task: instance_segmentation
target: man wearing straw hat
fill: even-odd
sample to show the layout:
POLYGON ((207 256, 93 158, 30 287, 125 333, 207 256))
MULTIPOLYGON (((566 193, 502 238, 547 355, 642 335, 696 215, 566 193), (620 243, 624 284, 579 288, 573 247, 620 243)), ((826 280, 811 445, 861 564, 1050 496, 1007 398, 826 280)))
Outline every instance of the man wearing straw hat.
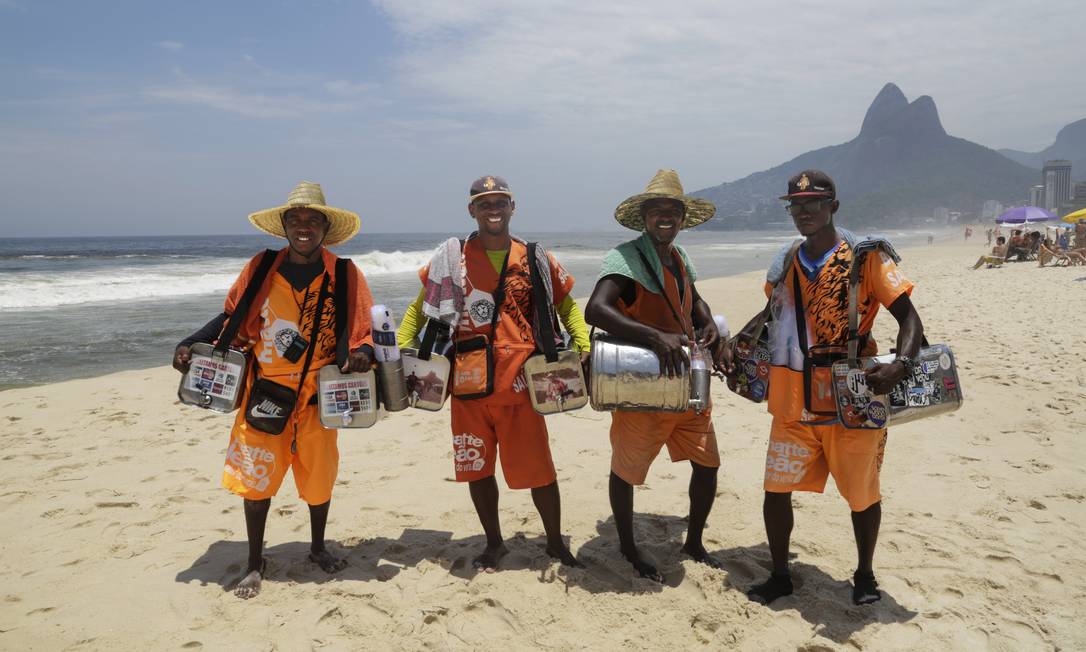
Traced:
MULTIPOLYGON (((706 351, 719 351, 719 336, 710 308, 693 287, 697 275, 684 250, 674 243, 679 231, 708 221, 715 213, 714 204, 685 194, 675 170, 659 170, 643 192, 624 200, 615 211, 616 221, 641 235, 607 253, 598 281, 586 308, 586 320, 611 334, 651 348, 660 359, 662 375, 680 374, 690 363, 683 347, 697 346, 706 351)), ((613 411, 610 433, 612 455, 609 494, 622 554, 642 577, 663 583, 663 575, 638 552, 633 535, 633 485, 643 484, 651 464, 665 443, 673 462, 689 460, 691 467, 689 524, 683 551, 696 561, 719 569, 719 563, 703 548, 702 532, 715 498, 720 461, 710 410, 699 413, 691 409, 683 413, 613 411)))
MULTIPOLYGON (((466 484, 487 540, 484 550, 471 561, 475 570, 493 574, 508 551, 503 539, 499 519, 499 489, 494 475, 499 458, 506 483, 510 489, 530 489, 547 537, 545 552, 565 566, 582 567, 562 538, 559 488, 545 418, 533 409, 522 367, 537 350, 538 327, 533 302, 533 288, 527 243, 511 235, 509 225, 516 206, 509 185, 501 176, 479 177, 469 188, 468 212, 478 227, 463 243, 452 237, 438 247, 430 263, 419 272, 424 287, 402 321, 397 337, 400 346, 411 344, 428 320, 427 329, 444 322, 451 330, 458 353, 472 342, 484 342, 492 355, 491 391, 463 398, 457 397, 456 380, 452 380, 451 421, 455 479, 466 484)), ((535 251, 543 292, 571 335, 574 347, 586 356, 589 346, 587 328, 571 295, 574 279, 553 256, 538 247, 535 251)), ((471 367, 458 354, 454 377, 466 377, 471 367)))
MULTIPOLYGON (((308 559, 329 574, 346 567, 346 560, 336 557, 325 547, 324 536, 332 491, 338 471, 337 431, 322 428, 316 404, 317 375, 321 367, 336 362, 335 309, 347 311, 350 352, 343 371, 368 371, 373 361, 370 312, 372 300, 364 275, 352 264, 347 264, 347 278, 335 278, 337 257, 326 248, 347 241, 359 231, 360 219, 355 213, 326 205, 320 185, 301 181, 288 196, 287 204, 251 214, 248 219, 258 230, 287 240, 287 247, 278 252, 232 344, 249 350, 255 363, 245 387, 248 397, 257 378, 297 391, 296 400, 281 433, 269 434, 248 423, 249 406, 239 411, 231 433, 222 481, 226 488, 243 498, 249 549, 247 568, 234 593, 243 599, 258 595, 267 566, 262 554, 265 526, 272 496, 276 494, 290 466, 301 499, 309 505, 312 539, 308 559), (335 284, 348 283, 348 306, 333 306, 335 284)), ((219 337, 255 273, 263 255, 251 259, 229 291, 223 313, 176 347, 172 366, 183 372, 189 368, 189 347, 195 342, 212 342, 219 337)))

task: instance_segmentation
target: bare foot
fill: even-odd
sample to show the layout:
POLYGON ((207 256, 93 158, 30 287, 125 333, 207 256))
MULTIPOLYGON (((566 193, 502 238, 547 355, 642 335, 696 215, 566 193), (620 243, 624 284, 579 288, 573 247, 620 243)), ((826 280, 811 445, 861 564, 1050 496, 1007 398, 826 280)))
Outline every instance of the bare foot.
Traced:
POLYGON ((548 545, 546 549, 547 554, 553 559, 557 559, 563 565, 575 568, 585 568, 585 565, 574 557, 568 547, 563 544, 556 546, 548 545))
POLYGON ((640 577, 659 583, 663 584, 665 580, 664 576, 653 566, 642 559, 637 549, 627 552, 622 552, 624 558, 632 564, 635 570, 639 573, 640 577))
POLYGON ((318 551, 309 553, 308 558, 311 562, 315 563, 328 574, 333 574, 341 570, 347 566, 347 559, 337 558, 323 548, 318 551))
POLYGON ((682 551, 694 560, 695 562, 704 564, 714 569, 722 569, 723 565, 706 551, 702 544, 692 544, 688 542, 682 546, 682 551))
POLYGON ((242 599, 249 599, 254 597, 260 593, 263 576, 266 570, 266 560, 262 559, 261 565, 260 569, 251 571, 246 574, 235 588, 234 595, 242 599))
POLYGON ((489 573, 496 572, 499 561, 509 552, 504 543, 500 543, 495 546, 488 545, 481 554, 473 559, 472 566, 478 571, 489 573))

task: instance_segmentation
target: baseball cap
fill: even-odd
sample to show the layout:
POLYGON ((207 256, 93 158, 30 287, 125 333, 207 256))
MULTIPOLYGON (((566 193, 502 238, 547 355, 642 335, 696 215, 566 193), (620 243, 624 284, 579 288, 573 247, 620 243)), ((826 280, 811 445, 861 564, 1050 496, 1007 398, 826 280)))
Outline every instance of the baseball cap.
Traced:
POLYGON ((836 198, 836 190, 835 183, 829 175, 819 170, 811 169, 800 172, 788 180, 788 193, 778 198, 782 200, 788 200, 798 197, 826 197, 832 199, 836 198))
POLYGON ((479 197, 492 194, 503 194, 513 198, 507 182, 502 177, 490 175, 487 175, 475 180, 471 185, 469 193, 470 197, 469 201, 473 201, 479 197))

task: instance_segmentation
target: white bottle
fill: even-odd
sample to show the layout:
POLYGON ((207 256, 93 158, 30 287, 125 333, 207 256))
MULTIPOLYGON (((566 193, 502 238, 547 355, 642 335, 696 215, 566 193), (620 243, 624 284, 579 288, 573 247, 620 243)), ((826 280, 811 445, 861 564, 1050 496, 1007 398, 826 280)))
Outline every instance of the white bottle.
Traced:
POLYGON ((376 361, 380 363, 385 362, 392 362, 400 360, 400 352, 396 340, 396 322, 391 312, 383 303, 371 307, 372 331, 376 361))

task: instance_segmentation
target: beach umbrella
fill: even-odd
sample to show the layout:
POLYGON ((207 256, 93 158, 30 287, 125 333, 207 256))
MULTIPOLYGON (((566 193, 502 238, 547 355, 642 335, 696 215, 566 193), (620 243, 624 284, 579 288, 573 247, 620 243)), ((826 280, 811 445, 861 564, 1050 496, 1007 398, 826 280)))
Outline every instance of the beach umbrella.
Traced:
POLYGON ((1025 206, 1010 209, 1001 214, 995 221, 1000 224, 1020 224, 1058 220, 1057 216, 1047 210, 1033 206, 1025 206))
POLYGON ((1086 219, 1086 207, 1077 211, 1070 213, 1062 218, 1064 222, 1071 223, 1075 223, 1079 220, 1086 219))

